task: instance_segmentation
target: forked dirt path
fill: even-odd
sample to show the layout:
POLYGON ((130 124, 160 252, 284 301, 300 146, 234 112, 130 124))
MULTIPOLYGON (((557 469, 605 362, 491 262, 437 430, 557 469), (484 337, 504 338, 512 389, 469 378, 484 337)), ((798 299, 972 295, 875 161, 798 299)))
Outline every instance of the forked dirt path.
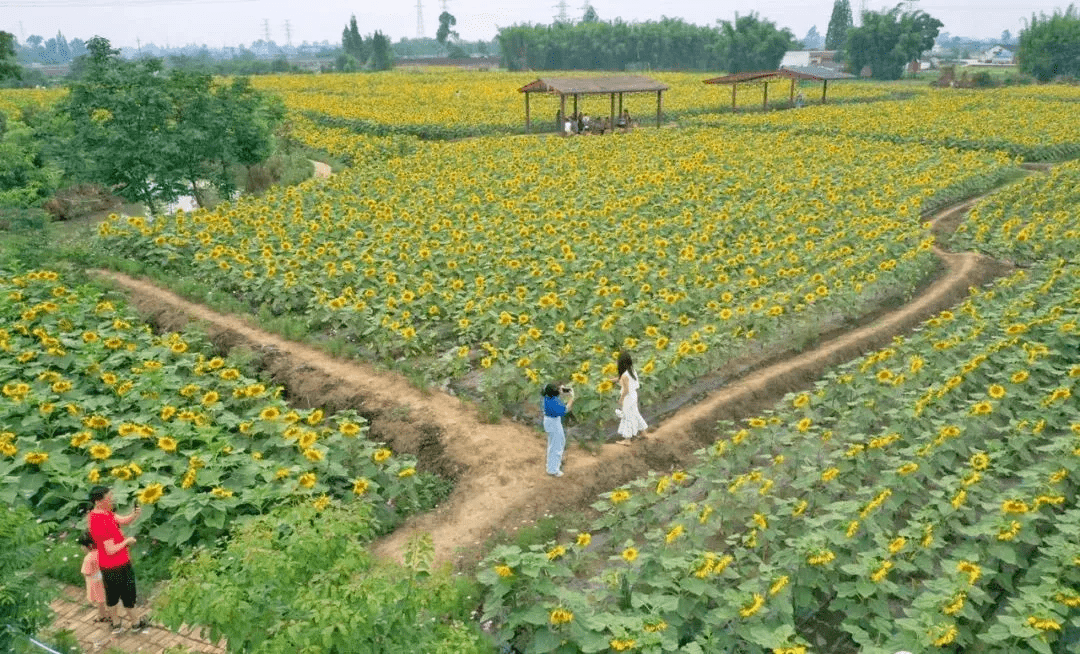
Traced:
MULTIPOLYGON (((716 420, 747 418, 772 405, 787 392, 807 387, 826 369, 880 347, 935 314, 963 300, 969 287, 982 284, 1001 272, 1003 265, 975 253, 949 253, 935 248, 944 268, 941 276, 907 304, 841 336, 821 342, 812 349, 758 369, 690 405, 684 406, 646 437, 628 447, 606 443, 595 453, 570 445, 560 479, 549 477, 544 471, 545 439, 540 430, 506 420, 494 425, 481 423, 476 410, 456 397, 437 391, 419 391, 401 376, 358 361, 337 359, 318 349, 261 330, 240 316, 226 315, 180 297, 151 283, 108 270, 97 273, 128 292, 133 303, 160 325, 177 330, 186 319, 201 322, 213 341, 226 348, 242 345, 262 354, 269 370, 291 393, 332 409, 355 408, 372 420, 372 436, 418 456, 421 465, 458 478, 451 496, 435 510, 415 517, 373 546, 378 555, 399 559, 409 538, 429 532, 438 559, 459 564, 478 559, 483 541, 499 530, 512 530, 549 512, 589 505, 596 495, 653 470, 667 470, 686 464, 694 451, 714 440, 716 420)), ((935 213, 929 220, 947 230, 980 198, 974 198, 935 213)))

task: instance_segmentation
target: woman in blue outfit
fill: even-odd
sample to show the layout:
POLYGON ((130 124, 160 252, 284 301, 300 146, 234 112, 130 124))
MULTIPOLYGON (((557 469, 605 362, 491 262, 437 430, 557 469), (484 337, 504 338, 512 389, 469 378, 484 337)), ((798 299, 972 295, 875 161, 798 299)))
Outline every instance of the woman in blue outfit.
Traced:
POLYGON ((544 403, 544 429, 547 435, 547 451, 546 470, 548 474, 557 477, 563 476, 561 465, 565 444, 565 435, 562 423, 562 418, 572 407, 574 400, 573 390, 550 382, 543 391, 544 403), (566 395, 567 401, 562 401, 561 394, 566 395))

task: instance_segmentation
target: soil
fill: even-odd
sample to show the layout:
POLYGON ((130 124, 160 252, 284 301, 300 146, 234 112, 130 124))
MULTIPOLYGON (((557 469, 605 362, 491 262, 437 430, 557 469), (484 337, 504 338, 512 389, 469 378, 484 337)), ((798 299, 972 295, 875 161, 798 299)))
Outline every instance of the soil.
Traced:
MULTIPOLYGON (((851 330, 818 341, 811 350, 785 356, 783 348, 763 355, 763 364, 711 391, 684 394, 685 405, 662 413, 669 416, 629 447, 613 444, 574 447, 574 428, 567 429, 569 445, 564 461, 564 478, 552 478, 544 472, 546 440, 539 428, 505 420, 498 424, 484 424, 475 407, 438 390, 418 390, 403 377, 360 361, 338 359, 314 347, 287 340, 254 326, 242 317, 225 315, 184 299, 149 282, 110 271, 96 271, 129 293, 133 304, 161 329, 180 330, 193 321, 200 322, 216 347, 224 351, 243 346, 252 351, 276 383, 284 385, 291 401, 301 407, 320 406, 329 411, 353 408, 371 422, 370 437, 418 457, 418 467, 456 480, 451 496, 433 511, 415 517, 372 546, 378 555, 400 560, 408 540, 424 532, 431 535, 437 559, 463 567, 482 557, 484 543, 494 535, 512 531, 549 513, 585 509, 600 494, 651 471, 667 471, 692 463, 694 452, 716 439, 716 420, 742 420, 772 406, 788 392, 809 388, 825 370, 880 347, 967 296, 969 287, 982 285, 1007 271, 1009 266, 974 253, 952 253, 934 249, 941 262, 940 276, 909 302, 851 330)), ((931 219, 936 233, 953 230, 977 198, 940 210, 931 219)))
POLYGON ((312 160, 308 160, 314 165, 314 177, 320 179, 325 179, 331 177, 332 173, 331 167, 325 163, 312 160))

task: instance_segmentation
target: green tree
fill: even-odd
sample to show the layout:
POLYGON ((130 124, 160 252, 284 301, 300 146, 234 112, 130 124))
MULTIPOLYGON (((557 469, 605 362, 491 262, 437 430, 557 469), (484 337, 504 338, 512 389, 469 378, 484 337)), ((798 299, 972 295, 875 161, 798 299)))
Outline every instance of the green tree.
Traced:
POLYGON ((776 69, 783 57, 785 52, 795 45, 794 35, 787 29, 778 29, 772 21, 760 19, 755 12, 740 17, 737 13, 734 21, 721 21, 720 26, 721 38, 717 47, 721 54, 720 63, 722 69, 730 73, 776 69))
POLYGON ((235 189, 228 169, 235 164, 249 166, 269 155, 274 120, 280 120, 281 112, 263 108, 263 99, 242 81, 234 81, 230 87, 215 89, 210 76, 176 69, 165 75, 161 60, 152 58, 131 62, 121 59, 106 39, 96 37, 89 42, 84 79, 72 84, 70 92, 59 108, 70 119, 73 130, 65 166, 73 175, 104 185, 129 201, 145 203, 151 214, 189 190, 201 204, 203 197, 198 182, 204 179, 226 197, 235 189))
POLYGON ((32 128, 17 119, 9 121, 0 117, 0 208, 6 206, 27 207, 35 205, 55 191, 60 181, 62 171, 49 160, 42 156, 42 142, 36 137, 32 128))
POLYGON ((21 69, 16 60, 16 56, 14 44, 14 35, 8 32, 0 31, 0 82, 10 77, 16 80, 21 79, 21 69))
POLYGON ((365 41, 359 32, 355 15, 353 15, 349 23, 343 31, 342 43, 344 54, 350 56, 362 65, 367 61, 370 54, 370 44, 365 41))
POLYGON ((16 633, 35 635, 38 630, 47 625, 52 616, 49 606, 50 598, 40 580, 36 579, 31 569, 33 563, 45 550, 45 526, 39 523, 26 507, 16 506, 0 511, 0 651, 10 652, 15 650, 14 641, 16 633))
POLYGON ((381 31, 377 31, 370 37, 371 47, 371 69, 378 71, 390 70, 392 67, 392 56, 390 40, 381 31))
POLYGON ((586 3, 581 22, 584 23, 596 23, 600 22, 600 18, 594 7, 590 3, 586 3))
POLYGON ((846 50, 852 71, 857 74, 866 66, 870 66, 873 78, 883 80, 895 80, 902 76, 905 65, 915 60, 924 52, 932 47, 942 25, 941 21, 921 11, 902 12, 902 4, 888 11, 876 12, 867 11, 862 13, 861 27, 849 29, 846 50))
POLYGON ((825 50, 842 50, 845 46, 848 30, 853 27, 853 21, 852 12, 849 0, 835 0, 825 39, 825 50))
POLYGON ((450 29, 456 25, 456 18, 447 11, 443 11, 439 17, 439 26, 436 33, 436 40, 445 47, 447 43, 448 38, 453 37, 455 40, 458 36, 457 32, 450 29))
POLYGON ((1044 82, 1049 81, 1057 76, 1080 77, 1080 14, 1075 5, 1070 5, 1065 11, 1056 10, 1053 15, 1032 16, 1030 23, 1020 33, 1017 55, 1021 72, 1031 75, 1044 82))

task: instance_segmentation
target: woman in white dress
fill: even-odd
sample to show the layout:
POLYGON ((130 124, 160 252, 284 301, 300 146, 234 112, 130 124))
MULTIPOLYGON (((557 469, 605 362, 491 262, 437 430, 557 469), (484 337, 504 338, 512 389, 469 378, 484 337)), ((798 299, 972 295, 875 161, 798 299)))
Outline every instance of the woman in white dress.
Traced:
POLYGON ((620 388, 619 408, 616 412, 621 419, 618 428, 618 432, 621 438, 619 442, 624 445, 629 445, 633 437, 649 428, 639 411, 638 402, 638 389, 640 385, 629 353, 624 351, 620 355, 617 362, 620 388))

